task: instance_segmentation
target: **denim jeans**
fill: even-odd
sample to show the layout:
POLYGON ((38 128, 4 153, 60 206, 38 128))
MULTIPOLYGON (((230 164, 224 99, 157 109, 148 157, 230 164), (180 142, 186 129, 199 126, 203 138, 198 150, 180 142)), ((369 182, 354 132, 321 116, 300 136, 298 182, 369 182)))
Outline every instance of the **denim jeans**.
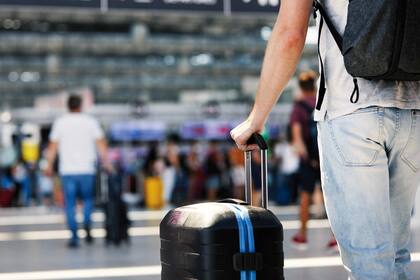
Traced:
POLYGON ((408 270, 410 259, 409 247, 410 231, 410 218, 417 188, 420 183, 420 110, 403 110, 395 108, 369 107, 344 116, 318 123, 321 160, 322 179, 326 208, 331 225, 338 242, 342 259, 351 279, 362 280, 393 280, 412 279, 408 270))
POLYGON ((32 189, 32 184, 29 177, 25 177, 18 182, 21 186, 21 188, 22 204, 25 206, 29 206, 31 201, 32 189))
POLYGON ((94 175, 80 175, 65 175, 61 176, 62 180, 65 203, 65 209, 68 227, 72 234, 72 239, 76 240, 78 239, 77 230, 78 228, 75 213, 76 201, 79 194, 83 200, 84 206, 84 226, 90 228, 91 222, 91 215, 93 208, 94 184, 94 175))

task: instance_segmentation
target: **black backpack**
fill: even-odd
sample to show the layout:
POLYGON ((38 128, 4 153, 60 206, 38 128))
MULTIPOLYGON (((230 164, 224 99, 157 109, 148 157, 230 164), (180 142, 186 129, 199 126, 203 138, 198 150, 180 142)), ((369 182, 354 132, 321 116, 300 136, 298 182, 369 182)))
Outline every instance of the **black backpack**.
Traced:
MULTIPOLYGON (((416 81, 420 81, 420 0, 349 0, 347 24, 343 35, 339 33, 319 0, 314 0, 315 18, 317 10, 321 13, 319 40, 324 22, 326 23, 344 58, 346 70, 353 78, 355 87, 351 99, 351 103, 357 103, 359 98, 358 78, 373 80, 416 81)), ((320 91, 317 108, 319 111, 326 91, 324 72, 322 59, 320 59, 321 69, 320 91)))

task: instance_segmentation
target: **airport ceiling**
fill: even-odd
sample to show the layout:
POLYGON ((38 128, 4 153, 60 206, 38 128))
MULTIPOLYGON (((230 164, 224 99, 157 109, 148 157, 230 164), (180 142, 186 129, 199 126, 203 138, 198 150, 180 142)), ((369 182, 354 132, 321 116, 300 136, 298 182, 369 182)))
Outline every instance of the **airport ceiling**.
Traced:
MULTIPOLYGON (((45 23, 52 25, 66 24, 71 23, 74 28, 77 24, 81 27, 95 28, 99 31, 115 31, 119 32, 129 28, 134 23, 142 23, 152 31, 162 31, 172 33, 195 33, 215 35, 245 33, 266 26, 272 26, 276 18, 280 4, 280 0, 151 0, 145 1, 131 0, 7 0, 0 0, 0 31, 4 31, 2 27, 2 20, 17 19, 23 24, 45 26, 45 23)), ((315 24, 313 19, 311 25, 315 24)))
POLYGON ((104 103, 136 100, 141 95, 148 95, 157 99, 176 100, 179 92, 199 90, 226 91, 232 90, 241 93, 243 85, 242 77, 257 77, 266 42, 260 36, 274 23, 278 6, 277 0, 150 0, 155 8, 139 7, 139 0, 0 0, 0 65, 0 92, 1 96, 0 109, 5 104, 13 107, 31 105, 35 97, 81 86, 92 89, 97 99, 104 103), (133 31, 136 26, 147 27, 145 38, 133 31), (106 10, 96 5, 107 2, 106 10), (195 3, 209 3, 204 8, 195 3), (266 7, 257 7, 257 3, 272 6, 266 7), (226 7, 227 1, 234 4, 226 7))
POLYGON ((47 20, 51 22, 58 22, 67 21, 83 23, 104 23, 115 24, 127 22, 140 22, 166 25, 170 24, 185 30, 197 29, 208 24, 222 26, 226 28, 237 26, 246 26, 264 23, 272 24, 279 6, 279 0, 197 0, 154 0, 148 1, 126 0, 29 0, 0 0, 0 18, 17 18, 29 20, 47 20))

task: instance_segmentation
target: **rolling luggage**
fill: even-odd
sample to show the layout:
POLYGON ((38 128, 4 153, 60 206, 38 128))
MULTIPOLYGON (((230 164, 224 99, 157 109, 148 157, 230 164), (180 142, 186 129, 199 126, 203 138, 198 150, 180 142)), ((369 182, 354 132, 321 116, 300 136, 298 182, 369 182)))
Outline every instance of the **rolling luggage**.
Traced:
MULTIPOLYGON (((263 208, 252 206, 248 203, 239 200, 229 199, 214 203, 202 203, 178 208, 171 211, 167 214, 160 224, 162 280, 283 280, 284 255, 283 250, 283 229, 281 224, 274 214, 267 209, 268 196, 267 179, 267 145, 260 135, 256 134, 251 137, 251 143, 257 143, 261 150, 262 163, 261 169, 263 208)), ((245 197, 248 202, 252 201, 251 195, 252 193, 251 152, 246 152, 246 188, 245 197)))
POLYGON ((103 188, 105 200, 104 206, 105 218, 105 227, 106 233, 105 240, 107 245, 111 244, 119 246, 122 241, 129 243, 128 229, 130 224, 127 213, 127 207, 121 197, 121 185, 118 176, 111 174, 101 174, 101 180, 104 187, 103 188))
POLYGON ((149 209, 161 209, 164 205, 163 184, 161 178, 156 176, 157 177, 149 177, 145 179, 145 184, 144 182, 145 190, 145 199, 146 207, 149 209))
POLYGON ((10 207, 12 206, 13 198, 15 194, 15 193, 14 189, 10 188, 11 189, 2 188, 0 185, 0 207, 10 207))
POLYGON ((11 177, 4 175, 0 175, 0 207, 11 207, 13 202, 13 199, 15 195, 15 187, 11 177))

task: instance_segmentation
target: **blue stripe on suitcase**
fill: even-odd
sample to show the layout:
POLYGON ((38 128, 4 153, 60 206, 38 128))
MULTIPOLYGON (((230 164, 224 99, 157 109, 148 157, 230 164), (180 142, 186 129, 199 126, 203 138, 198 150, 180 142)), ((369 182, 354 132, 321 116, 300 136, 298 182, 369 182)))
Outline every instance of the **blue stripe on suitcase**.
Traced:
MULTIPOLYGON (((238 205, 230 204, 225 204, 234 212, 237 219, 239 231, 240 249, 240 253, 255 253, 255 242, 252 222, 248 212, 248 209, 242 206, 238 205), (245 247, 245 251, 243 250, 245 247)), ((256 280, 256 271, 241 271, 241 280, 256 280)))
MULTIPOLYGON (((235 205, 230 204, 226 204, 226 206, 230 208, 234 213, 236 217, 239 231, 240 251, 240 253, 248 253, 248 247, 249 243, 248 240, 247 227, 245 219, 245 216, 240 209, 236 208, 235 205)), ((251 280, 248 276, 248 272, 246 271, 242 271, 240 272, 241 276, 241 280, 251 280)))
MULTIPOLYGON (((249 212, 247 208, 243 206, 239 205, 234 205, 234 207, 238 208, 243 214, 245 223, 246 225, 248 236, 248 247, 249 253, 255 253, 255 241, 253 227, 251 219, 249 215, 249 212)), ((250 271, 248 272, 249 278, 251 280, 256 280, 256 271, 250 271)))

